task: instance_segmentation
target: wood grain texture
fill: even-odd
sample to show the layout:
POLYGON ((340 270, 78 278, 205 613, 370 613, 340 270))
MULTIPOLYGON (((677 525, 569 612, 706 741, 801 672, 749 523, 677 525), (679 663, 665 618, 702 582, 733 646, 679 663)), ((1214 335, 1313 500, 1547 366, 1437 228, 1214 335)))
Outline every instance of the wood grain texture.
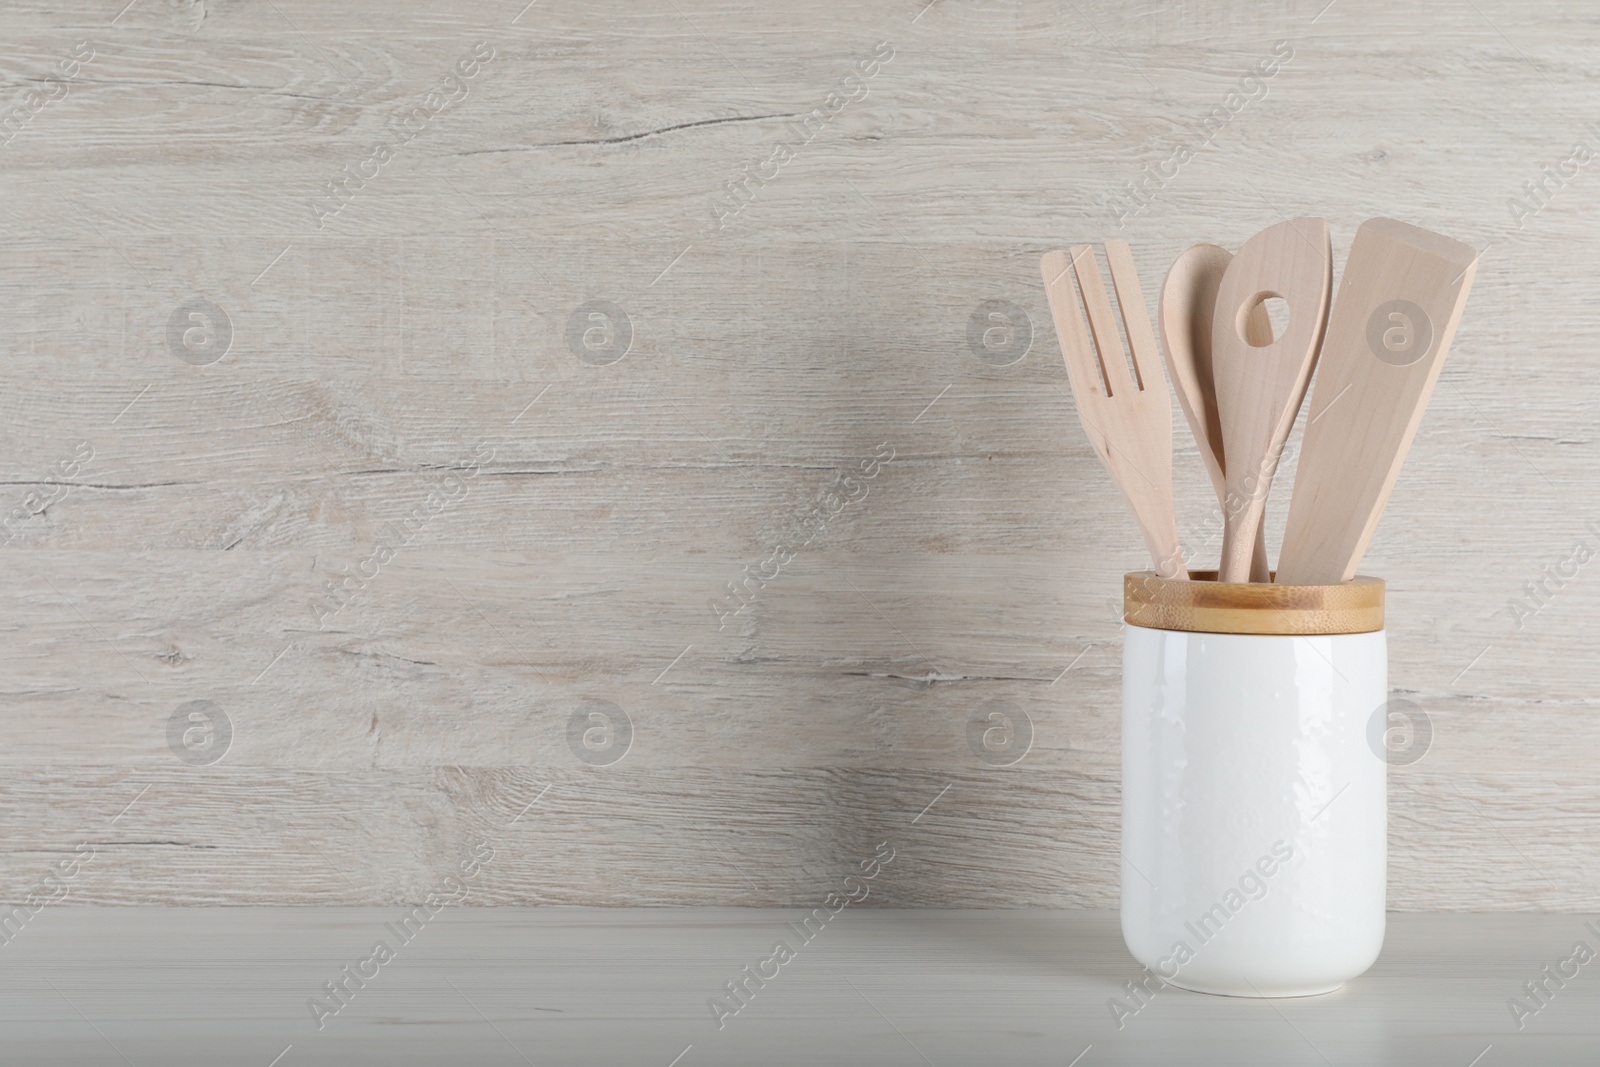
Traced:
POLYGON ((1276 223, 1248 239, 1228 265, 1218 289, 1212 327, 1213 376, 1227 461, 1224 539, 1219 574, 1224 582, 1249 581, 1267 496, 1317 359, 1331 294, 1332 272, 1331 237, 1326 219, 1303 217, 1276 223), (1283 300, 1289 318, 1280 335, 1263 346, 1249 335, 1250 321, 1267 299, 1283 300))
MULTIPOLYGON (((1168 272, 1160 293, 1158 314, 1164 360, 1170 382, 1194 438, 1196 447, 1217 494, 1219 506, 1226 509, 1228 500, 1225 472, 1225 449, 1218 412, 1212 358, 1212 332, 1217 292, 1233 254, 1217 245, 1197 244, 1180 255, 1168 272)), ((1265 305, 1257 305, 1247 314, 1243 334, 1249 344, 1262 346, 1272 343, 1273 327, 1265 305)), ((1271 580, 1265 537, 1265 521, 1256 523, 1256 541, 1250 562, 1249 581, 1262 584, 1271 580)))
MULTIPOLYGON (((1313 1, 1262 6, 1015 2, 587 4, 140 3, 72 6, 25 0, 0 9, 7 111, 87 40, 95 56, 0 148, 0 488, 8 565, 0 581, 0 898, 18 900, 79 840, 106 844, 72 893, 98 903, 392 903, 433 882, 478 831, 505 826, 515 842, 484 884, 494 903, 782 903, 814 901, 874 826, 911 817, 928 865, 884 897, 913 905, 1115 905, 1121 575, 1147 565, 1137 530, 1077 425, 1036 267, 1045 249, 1126 238, 1148 295, 1178 254, 1200 240, 1232 248, 1281 217, 1327 217, 1339 265, 1359 223, 1381 213, 1484 247, 1468 315, 1361 570, 1385 579, 1393 693, 1431 716, 1427 757, 1391 770, 1391 906, 1401 909, 1600 909, 1600 704, 1594 686, 1600 577, 1574 548, 1597 545, 1597 266, 1578 250, 1600 244, 1600 173, 1585 165, 1534 203, 1523 188, 1588 143, 1600 33, 1587 10, 1313 1), (320 228, 313 206, 481 42, 495 55, 320 228), (197 296, 225 310, 234 334, 226 357, 202 367, 179 359, 167 335, 174 312, 197 296), (169 722, 196 700, 228 715, 230 750, 209 767, 183 763, 168 744, 169 722), (632 349, 605 366, 582 344, 589 301, 625 311, 632 349), (895 52, 807 142, 796 129, 883 41, 895 52), (623 710, 633 730, 625 758, 610 758, 596 700, 623 710), (411 533, 370 579, 358 571, 402 524, 411 533), (349 582, 347 604, 327 614, 327 584, 349 582)), ((1198 452, 1176 422, 1179 535, 1197 566, 1217 560, 1221 517, 1198 452)), ((1276 545, 1296 459, 1292 434, 1266 536, 1276 545)))
POLYGON ((1308 419, 1297 506, 1291 506, 1278 568, 1285 581, 1311 584, 1352 578, 1373 534, 1438 379, 1465 307, 1476 265, 1477 251, 1449 238, 1395 220, 1379 218, 1364 223, 1356 234, 1330 322, 1308 419))
POLYGON ((1360 575, 1347 582, 1323 585, 1280 585, 1269 582, 1221 583, 1215 571, 1195 571, 1189 581, 1164 579, 1152 571, 1134 572, 1124 577, 1124 620, 1145 628, 1197 632, 1278 635, 1319 635, 1367 633, 1383 629, 1384 582, 1380 579, 1360 575))
POLYGON ((1074 245, 1068 253, 1050 252, 1041 258, 1041 273, 1080 422, 1101 463, 1128 503, 1141 532, 1157 574, 1180 580, 1188 578, 1177 533, 1171 475, 1172 455, 1171 395, 1157 365, 1156 346, 1127 242, 1108 241, 1104 248, 1117 294, 1118 310, 1114 312, 1091 245, 1074 245), (1119 329, 1126 332, 1126 346, 1119 337, 1119 329), (1076 293, 1068 274, 1077 277, 1076 293))

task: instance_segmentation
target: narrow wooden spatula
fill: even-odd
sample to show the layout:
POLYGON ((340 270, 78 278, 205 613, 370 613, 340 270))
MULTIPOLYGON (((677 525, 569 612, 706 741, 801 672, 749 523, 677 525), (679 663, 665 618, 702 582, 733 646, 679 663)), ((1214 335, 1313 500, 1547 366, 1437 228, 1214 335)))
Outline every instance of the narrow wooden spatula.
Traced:
POLYGON ((1321 218, 1298 218, 1275 225, 1248 239, 1225 270, 1214 310, 1212 355, 1216 394, 1224 444, 1227 495, 1224 506, 1224 535, 1219 582, 1248 582, 1256 533, 1264 513, 1266 496, 1285 442, 1300 407, 1323 335, 1331 290, 1331 249, 1328 226, 1321 218), (1248 328, 1252 317, 1267 299, 1285 299, 1290 314, 1282 335, 1267 345, 1255 344, 1248 328))
POLYGON ((1277 571, 1278 583, 1319 585, 1352 579, 1373 534, 1440 373, 1462 313, 1476 269, 1476 253, 1469 246, 1415 226, 1381 217, 1364 223, 1355 236, 1331 314, 1313 394, 1277 571))

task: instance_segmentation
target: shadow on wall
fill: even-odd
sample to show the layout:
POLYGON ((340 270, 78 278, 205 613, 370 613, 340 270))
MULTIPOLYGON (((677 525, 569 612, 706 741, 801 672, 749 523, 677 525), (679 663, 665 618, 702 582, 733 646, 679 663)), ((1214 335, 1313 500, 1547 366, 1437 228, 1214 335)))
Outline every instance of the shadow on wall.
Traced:
MULTIPOLYGON (((761 678, 762 705, 727 712, 749 729, 745 750, 778 767, 730 767, 711 780, 733 806, 769 795, 776 810, 712 813, 704 833, 760 869, 723 900, 815 907, 835 893, 858 906, 1114 905, 1117 857, 1116 617, 1091 590, 1120 585, 1120 569, 1079 573, 1062 530, 1085 511, 1071 489, 1096 462, 1073 422, 1053 334, 1044 321, 1034 256, 957 252, 929 274, 937 280, 913 307, 893 307, 879 279, 890 258, 874 246, 846 246, 810 255, 818 313, 799 326, 772 325, 752 380, 775 430, 760 462, 798 467, 782 502, 769 505, 760 548, 711 610, 726 631, 737 635, 739 670, 761 678), (962 296, 997 289, 1016 298, 962 296), (894 863, 870 862, 885 847, 894 863), (861 864, 882 868, 866 880, 861 864)), ((783 284, 771 265, 728 301, 758 308, 761 283, 783 284)), ((801 253, 791 252, 780 269, 792 285, 801 253)), ((1121 504, 1112 496, 1092 504, 1101 511, 1121 504)))

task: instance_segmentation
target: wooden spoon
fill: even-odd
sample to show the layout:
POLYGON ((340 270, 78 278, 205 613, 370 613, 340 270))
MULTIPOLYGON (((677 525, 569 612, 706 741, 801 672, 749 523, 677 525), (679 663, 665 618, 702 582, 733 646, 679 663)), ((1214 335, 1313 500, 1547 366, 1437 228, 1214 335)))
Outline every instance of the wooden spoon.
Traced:
POLYGON ((1447 356, 1475 274, 1477 254, 1470 246, 1414 226, 1381 217, 1362 224, 1355 237, 1343 272, 1311 405, 1280 557, 1278 580, 1292 585, 1350 581, 1370 541, 1447 356))
POLYGON ((1213 374, 1224 446, 1226 494, 1224 538, 1218 581, 1248 582, 1254 543, 1264 512, 1266 495, 1288 434, 1302 402, 1326 325, 1331 289, 1332 261, 1328 225, 1324 219, 1304 217, 1274 225, 1249 239, 1227 267, 1218 290, 1212 333, 1213 374), (1253 345, 1246 337, 1246 324, 1265 300, 1276 296, 1287 301, 1290 319, 1282 335, 1268 345, 1253 345))
MULTIPOLYGON (((1224 248, 1202 243, 1185 251, 1174 263, 1167 276, 1160 295, 1158 316, 1166 365, 1175 390, 1213 484, 1220 505, 1226 508, 1225 451, 1217 405, 1211 353, 1214 307, 1223 275, 1234 256, 1224 248)), ((1246 319, 1246 339, 1254 346, 1272 343, 1272 324, 1263 305, 1257 305, 1246 319)), ((1258 524, 1249 577, 1252 582, 1270 582, 1264 522, 1258 524)))

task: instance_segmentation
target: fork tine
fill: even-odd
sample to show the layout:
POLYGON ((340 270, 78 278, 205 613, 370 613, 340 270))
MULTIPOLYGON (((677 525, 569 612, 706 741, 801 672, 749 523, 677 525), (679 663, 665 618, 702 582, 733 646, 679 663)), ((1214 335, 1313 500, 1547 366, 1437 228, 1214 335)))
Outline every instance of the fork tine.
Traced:
POLYGON ((1107 240, 1104 246, 1131 353, 1131 363, 1141 391, 1149 386, 1143 379, 1150 373, 1160 374, 1155 368, 1160 359, 1159 351, 1128 242, 1121 240, 1107 240))
POLYGON ((1057 334, 1062 348, 1065 365, 1075 391, 1087 395, 1107 395, 1090 336, 1084 322, 1070 276, 1072 269, 1067 257, 1062 251, 1053 251, 1044 255, 1041 261, 1041 271, 1057 334))
POLYGON ((1129 374, 1123 348, 1105 286, 1091 245, 1072 246, 1071 254, 1089 324, 1099 356, 1100 368, 1105 377, 1108 393, 1114 397, 1134 393, 1134 384, 1129 374))

